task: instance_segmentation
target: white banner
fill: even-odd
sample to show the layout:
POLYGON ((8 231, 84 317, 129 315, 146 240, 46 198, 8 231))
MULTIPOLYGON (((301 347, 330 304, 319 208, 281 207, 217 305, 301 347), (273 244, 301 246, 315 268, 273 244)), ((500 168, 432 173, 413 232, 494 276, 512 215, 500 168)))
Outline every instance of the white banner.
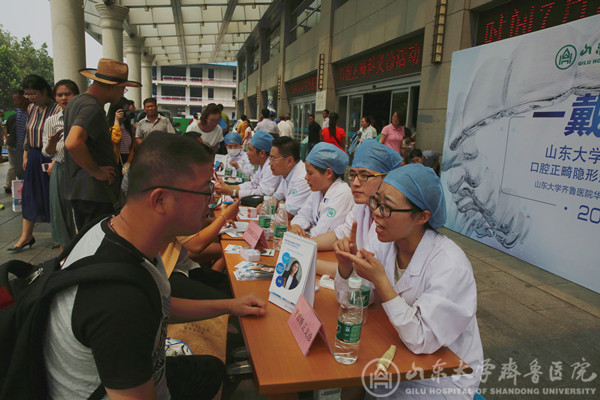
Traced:
POLYGON ((448 214, 446 227, 484 243, 595 291, 600 293, 600 28, 600 16, 593 16, 567 24, 481 46, 455 52, 452 60, 442 174, 448 214))

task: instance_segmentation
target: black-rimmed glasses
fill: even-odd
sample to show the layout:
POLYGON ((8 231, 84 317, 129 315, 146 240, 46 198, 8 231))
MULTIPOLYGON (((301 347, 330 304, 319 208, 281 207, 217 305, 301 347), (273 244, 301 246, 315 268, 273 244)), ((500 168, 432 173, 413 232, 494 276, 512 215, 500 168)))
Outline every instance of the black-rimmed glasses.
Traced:
POLYGON ((378 209, 384 218, 389 218, 392 212, 412 212, 413 210, 412 208, 406 209, 392 209, 388 206, 379 202, 375 196, 371 196, 369 199, 368 206, 373 212, 378 209))
POLYGON ((354 179, 358 177, 359 182, 364 182, 368 181, 369 178, 387 175, 386 173, 371 174, 365 173, 357 173, 350 171, 348 177, 351 184, 354 180, 354 179))
POLYGON ((163 189, 176 191, 180 192, 189 193, 207 196, 212 197, 214 192, 214 184, 213 182, 209 182, 209 186, 210 192, 206 192, 196 191, 185 189, 168 186, 159 185, 150 187, 143 190, 141 192, 145 192, 156 189, 163 189))

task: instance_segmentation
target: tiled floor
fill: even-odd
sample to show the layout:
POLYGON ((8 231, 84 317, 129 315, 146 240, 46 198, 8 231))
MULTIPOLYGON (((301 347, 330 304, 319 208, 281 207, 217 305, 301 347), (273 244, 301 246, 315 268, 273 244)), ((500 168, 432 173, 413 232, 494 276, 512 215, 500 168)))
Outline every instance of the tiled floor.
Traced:
MULTIPOLYGON (((485 399, 600 399, 600 294, 591 291, 522 261, 446 229, 440 230, 459 244, 467 254, 472 263, 478 287, 478 319, 485 356, 490 366, 488 380, 480 385, 485 399), (538 368, 541 375, 530 374, 538 368)), ((6 248, 12 246, 20 236, 21 226, 21 216, 11 211, 11 198, 2 192, 0 201, 6 208, 0 211, 0 263, 14 257, 33 262, 40 262, 58 254, 57 249, 52 251, 49 224, 38 224, 35 228, 36 243, 32 249, 16 255, 6 252, 6 248)), ((233 399, 250 399, 261 398, 255 392, 252 381, 243 381, 234 395, 233 399)), ((7 167, 7 163, 0 165, 0 182, 4 183, 7 167)))

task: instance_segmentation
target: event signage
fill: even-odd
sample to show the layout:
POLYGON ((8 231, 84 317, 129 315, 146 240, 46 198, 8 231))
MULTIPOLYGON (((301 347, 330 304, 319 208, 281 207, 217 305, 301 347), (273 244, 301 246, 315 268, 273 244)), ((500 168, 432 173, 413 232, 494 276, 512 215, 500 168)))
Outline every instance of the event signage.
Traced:
POLYGON ((316 71, 309 75, 304 77, 293 80, 286 83, 287 91, 288 98, 294 98, 312 94, 316 93, 317 83, 317 75, 316 71))
POLYGON ((597 244, 600 233, 600 37, 598 33, 599 15, 517 37, 453 53, 448 103, 442 181, 446 197, 447 227, 600 293, 600 249, 597 244))
POLYGON ((391 44, 374 51, 334 64, 334 77, 336 88, 340 88, 387 79, 420 72, 423 53, 423 41, 424 34, 415 37, 391 44))
POLYGON ((480 45, 540 30, 595 15, 600 13, 600 0, 520 0, 515 0, 478 14, 478 18, 476 38, 476 44, 480 45))

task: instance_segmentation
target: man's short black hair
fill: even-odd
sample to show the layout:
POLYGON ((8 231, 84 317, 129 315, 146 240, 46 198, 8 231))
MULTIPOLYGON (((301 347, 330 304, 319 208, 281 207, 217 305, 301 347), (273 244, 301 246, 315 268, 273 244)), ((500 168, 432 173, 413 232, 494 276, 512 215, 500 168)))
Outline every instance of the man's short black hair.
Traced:
POLYGON ((155 98, 146 98, 143 102, 144 107, 147 103, 149 103, 150 102, 155 104, 156 106, 157 104, 157 99, 155 98))
POLYGON ((409 154, 409 159, 412 160, 412 158, 417 157, 423 157, 423 154, 421 150, 417 148, 415 148, 411 150, 409 154))
POLYGON ((265 118, 269 118, 270 116, 270 111, 266 108, 265 108, 261 110, 261 115, 265 118))
POLYGON ((314 114, 313 114, 309 114, 308 117, 312 117, 314 120, 315 116, 314 114))
POLYGON ((292 156, 297 163, 300 159, 300 142, 290 137, 285 136, 281 136, 274 139, 272 143, 272 146, 277 148, 283 157, 287 157, 292 156))
POLYGON ((144 189, 154 186, 173 186, 173 182, 182 179, 194 179, 192 165, 212 164, 213 156, 196 140, 181 135, 157 134, 146 138, 135 153, 130 170, 128 197, 142 193, 144 189))
POLYGON ((324 109, 323 112, 326 112, 329 116, 330 113, 328 109, 324 109))

